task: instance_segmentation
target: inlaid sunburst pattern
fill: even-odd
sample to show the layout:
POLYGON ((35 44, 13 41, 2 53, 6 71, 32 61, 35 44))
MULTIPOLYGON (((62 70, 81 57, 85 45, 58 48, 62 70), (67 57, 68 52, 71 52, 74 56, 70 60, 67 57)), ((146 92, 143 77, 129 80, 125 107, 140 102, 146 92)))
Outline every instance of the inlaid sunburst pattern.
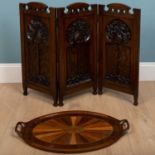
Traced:
POLYGON ((54 117, 41 123, 34 127, 32 132, 33 132, 34 137, 39 140, 45 142, 49 144, 66 145, 77 145, 90 144, 108 138, 113 132, 113 126, 109 123, 103 119, 97 117, 91 116, 81 115, 77 115, 73 114, 75 115, 67 115, 58 117, 54 117))
POLYGON ((129 128, 129 124, 127 120, 123 119, 124 120, 119 120, 112 117, 106 115, 93 112, 85 111, 66 111, 64 112, 55 113, 39 117, 28 122, 18 122, 15 128, 16 133, 28 144, 36 148, 43 150, 52 152, 65 153, 79 153, 91 151, 100 149, 111 145, 117 141, 120 137, 124 135, 129 128))

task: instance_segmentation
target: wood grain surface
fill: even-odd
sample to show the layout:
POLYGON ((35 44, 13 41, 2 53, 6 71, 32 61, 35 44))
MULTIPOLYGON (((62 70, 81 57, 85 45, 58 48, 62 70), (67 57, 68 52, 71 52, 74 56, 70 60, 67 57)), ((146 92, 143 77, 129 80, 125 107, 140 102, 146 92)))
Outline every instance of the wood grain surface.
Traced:
POLYGON ((70 110, 86 110, 95 112, 102 113, 112 116, 119 119, 126 118, 130 123, 130 129, 126 135, 121 138, 121 139, 111 146, 106 148, 91 152, 79 154, 80 155, 155 155, 155 133, 154 135, 155 127, 155 82, 140 82, 140 87, 139 106, 137 107, 132 106, 132 97, 129 95, 113 91, 108 89, 104 89, 104 94, 101 96, 94 96, 88 91, 82 94, 66 98, 66 104, 60 108, 51 106, 51 98, 47 95, 31 90, 30 91, 30 95, 27 97, 21 95, 22 91, 22 84, 0 84, 0 136, 0 154, 5 155, 59 155, 56 153, 47 152, 36 149, 25 144, 14 132, 14 127, 17 122, 21 120, 25 122, 34 118, 51 113, 70 110))
POLYGON ((76 153, 87 152, 103 148, 108 146, 114 143, 129 129, 129 125, 128 121, 124 120, 120 121, 116 119, 109 116, 103 114, 85 111, 79 111, 69 111, 54 113, 37 118, 26 123, 22 122, 18 122, 16 126, 15 130, 20 137, 28 144, 39 149, 47 151, 63 153, 76 153))

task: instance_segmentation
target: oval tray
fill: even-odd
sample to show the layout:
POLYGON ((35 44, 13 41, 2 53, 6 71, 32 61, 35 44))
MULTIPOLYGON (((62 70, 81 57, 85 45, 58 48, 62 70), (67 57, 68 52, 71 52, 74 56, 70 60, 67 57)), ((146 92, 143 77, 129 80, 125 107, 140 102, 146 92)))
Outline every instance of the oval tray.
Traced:
POLYGON ((127 120, 118 120, 112 117, 102 114, 92 112, 84 111, 68 111, 64 112, 55 113, 40 117, 26 123, 22 122, 18 122, 16 126, 15 130, 20 137, 28 144, 36 148, 43 150, 52 152, 67 153, 75 153, 86 152, 95 150, 106 147, 112 144, 118 140, 129 128, 129 124, 127 120))

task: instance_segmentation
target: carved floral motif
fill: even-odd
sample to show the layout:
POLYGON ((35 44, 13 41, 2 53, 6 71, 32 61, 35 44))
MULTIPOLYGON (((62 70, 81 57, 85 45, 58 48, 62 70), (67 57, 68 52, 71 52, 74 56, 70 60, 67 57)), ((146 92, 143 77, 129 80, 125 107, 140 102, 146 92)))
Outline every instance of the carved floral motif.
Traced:
POLYGON ((113 20, 107 25, 107 39, 111 42, 119 44, 125 43, 124 44, 128 43, 131 39, 132 35, 131 37, 131 31, 127 24, 121 20, 117 19, 113 20))
POLYGON ((34 42, 39 43, 46 42, 48 39, 48 30, 43 24, 43 23, 37 20, 33 20, 33 18, 28 25, 27 38, 28 40, 34 42))
POLYGON ((88 23, 85 21, 80 19, 78 20, 77 20, 72 23, 69 26, 66 33, 67 39, 67 41, 70 43, 68 44, 75 46, 73 45, 77 45, 88 42, 90 40, 91 36, 91 32, 89 23, 88 23))
POLYGON ((130 79, 125 77, 125 76, 113 74, 109 74, 107 75, 106 75, 105 79, 112 81, 117 82, 121 84, 127 84, 127 86, 130 82, 130 79))
POLYGON ((107 38, 110 43, 109 56, 109 58, 110 62, 112 57, 113 61, 109 63, 111 67, 110 72, 106 74, 105 79, 112 81, 117 83, 124 84, 128 85, 130 82, 130 75, 131 69, 130 71, 131 66, 130 55, 130 50, 126 47, 125 43, 126 44, 130 41, 132 36, 131 31, 127 24, 121 20, 117 19, 113 20, 107 25, 107 38))
POLYGON ((28 25, 28 29, 26 35, 26 37, 28 41, 29 54, 31 61, 29 69, 31 73, 29 79, 30 81, 41 84, 45 86, 48 86, 49 84, 49 78, 48 71, 49 73, 48 60, 48 52, 47 54, 48 48, 47 44, 48 40, 48 29, 43 23, 38 20, 36 20, 32 19, 29 23, 28 25), (43 68, 42 66, 43 63, 45 67, 46 66, 48 67, 43 68))

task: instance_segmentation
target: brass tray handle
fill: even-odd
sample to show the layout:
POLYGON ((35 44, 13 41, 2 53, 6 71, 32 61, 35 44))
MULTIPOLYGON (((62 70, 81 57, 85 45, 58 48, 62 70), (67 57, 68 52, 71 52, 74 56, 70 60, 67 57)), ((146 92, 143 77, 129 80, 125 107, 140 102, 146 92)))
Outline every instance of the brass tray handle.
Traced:
POLYGON ((21 137, 23 137, 23 130, 26 126, 26 123, 22 122, 18 122, 15 128, 15 132, 21 137))
POLYGON ((129 131, 130 126, 128 121, 125 119, 123 120, 121 120, 120 123, 121 126, 123 131, 126 132, 128 129, 129 131))

